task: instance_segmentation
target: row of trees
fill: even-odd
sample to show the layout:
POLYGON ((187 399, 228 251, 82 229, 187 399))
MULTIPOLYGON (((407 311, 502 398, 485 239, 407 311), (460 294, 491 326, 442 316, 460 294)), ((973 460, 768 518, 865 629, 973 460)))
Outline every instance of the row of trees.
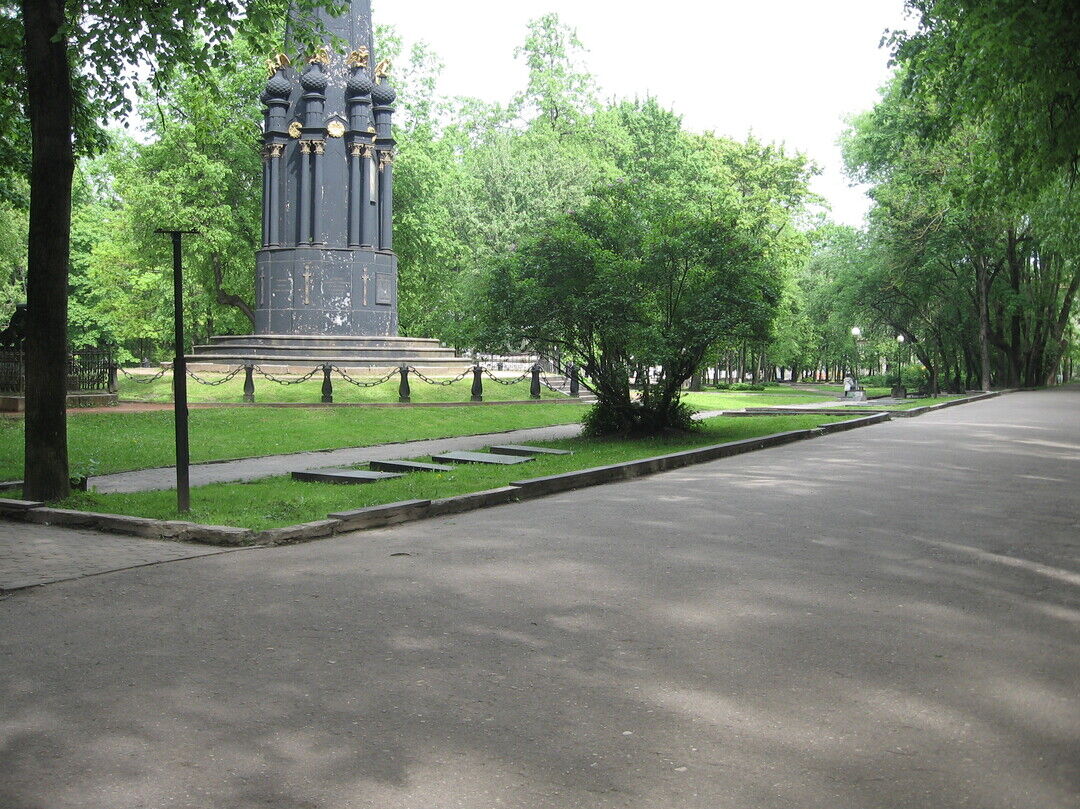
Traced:
MULTIPOLYGON (((395 169, 395 243, 400 259, 399 308, 403 334, 438 337, 462 349, 501 350, 528 346, 586 364, 615 410, 596 422, 610 429, 651 431, 679 421, 678 386, 722 345, 763 344, 809 243, 796 223, 804 215, 812 167, 805 158, 752 140, 743 143, 684 131, 677 116, 651 99, 602 103, 581 60, 582 47, 570 30, 552 14, 534 21, 518 54, 529 66, 527 84, 508 105, 434 96, 439 61, 422 45, 403 57, 393 31, 380 30, 379 53, 399 57, 398 156, 395 169), (665 368, 640 405, 630 400, 628 375, 641 366, 665 368)), ((191 337, 252 330, 253 262, 259 219, 258 97, 265 79, 255 50, 236 40, 230 66, 210 72, 178 71, 147 94, 141 110, 151 137, 147 144, 114 134, 108 149, 76 171, 72 236, 70 328, 73 343, 117 342, 130 358, 169 356, 168 286, 160 282, 168 264, 167 241, 153 231, 164 223, 201 232, 185 248, 191 337)))
POLYGON ((929 373, 931 387, 1037 386, 1053 381, 1075 352, 1077 328, 1075 304, 1080 283, 1080 189, 1075 188, 1080 154, 1080 81, 1075 55, 1080 44, 1080 19, 1073 4, 1048 0, 911 0, 908 7, 918 14, 918 28, 889 37, 898 69, 874 109, 854 119, 845 139, 845 157, 852 177, 872 184, 873 207, 867 233, 838 234, 818 259, 834 268, 839 309, 887 334, 902 334, 929 373))
MULTIPOLYGON (((400 321, 405 334, 438 337, 460 348, 517 348, 522 342, 585 364, 610 405, 596 415, 597 428, 652 431, 685 420, 676 394, 683 379, 706 366, 733 366, 760 375, 841 372, 857 360, 849 328, 860 324, 869 337, 867 354, 889 356, 902 333, 935 387, 1044 383, 1072 345, 1078 276, 1075 177, 1080 89, 1072 65, 1078 39, 1070 5, 1053 0, 910 0, 919 27, 890 39, 899 70, 876 109, 852 121, 845 152, 853 177, 873 184, 875 205, 867 231, 839 227, 809 215, 811 166, 805 158, 752 140, 743 143, 683 131, 676 115, 650 100, 601 102, 575 35, 552 15, 534 21, 518 54, 528 66, 527 85, 506 105, 435 96, 439 59, 422 45, 403 55, 393 31, 380 30, 380 52, 397 58, 396 242, 400 258, 400 321), (637 403, 630 399, 627 379, 641 366, 665 369, 637 403)), ((249 331, 258 212, 259 64, 284 16, 284 1, 250 2, 244 28, 230 3, 188 1, 139 10, 92 2, 75 9, 51 0, 19 7, 0 4, 0 62, 25 61, 29 85, 10 84, 0 95, 0 316, 26 284, 34 318, 28 349, 27 489, 30 496, 57 497, 67 486, 59 357, 66 344, 119 343, 134 359, 169 354, 165 242, 152 231, 162 225, 200 229, 187 254, 189 318, 195 336, 249 331), (115 67, 148 58, 156 69, 142 104, 151 142, 104 135, 95 122, 123 110, 133 74, 115 67), (34 132, 34 173, 18 140, 34 132), (65 71, 60 94, 38 80, 65 71), (66 179, 75 154, 83 155, 72 186, 66 179)))

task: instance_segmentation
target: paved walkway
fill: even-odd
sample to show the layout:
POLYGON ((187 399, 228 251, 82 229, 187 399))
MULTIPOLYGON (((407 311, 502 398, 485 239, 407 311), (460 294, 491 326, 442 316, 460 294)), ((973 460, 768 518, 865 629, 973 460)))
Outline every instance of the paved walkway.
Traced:
MULTIPOLYGON (((100 533, 0 520, 0 591, 7 591, 151 564, 222 552, 204 545, 105 535, 100 533)), ((400 443, 379 446, 281 455, 219 463, 199 464, 191 467, 191 485, 223 481, 240 481, 335 465, 342 466, 374 459, 395 459, 437 454, 453 450, 482 448, 493 443, 517 443, 575 436, 580 432, 580 425, 559 425, 483 435, 400 443)), ((168 467, 96 477, 89 482, 102 491, 122 492, 172 488, 175 483, 175 469, 168 467)), ((720 411, 708 411, 698 417, 715 415, 720 411)))
POLYGON ((16 593, 0 602, 0 805, 15 807, 190 807, 350 809, 361 807, 775 809, 1075 809, 1080 788, 1078 671, 1080 667, 1080 391, 1074 389, 1009 396, 648 477, 501 507, 294 546, 224 554, 119 572, 16 593))
MULTIPOLYGON (((581 433, 580 423, 476 435, 386 444, 376 446, 284 454, 231 461, 197 464, 190 466, 190 485, 195 486, 218 482, 246 481, 324 467, 353 465, 376 459, 397 459, 428 456, 458 450, 470 450, 486 447, 494 443, 511 443, 534 442, 573 437, 581 433)), ((103 492, 130 492, 175 488, 175 466, 90 477, 89 486, 103 492)), ((695 418, 708 418, 723 411, 704 411, 695 418)))
POLYGON ((134 567, 227 552, 210 546, 103 534, 98 532, 0 520, 0 591, 8 591, 134 567))

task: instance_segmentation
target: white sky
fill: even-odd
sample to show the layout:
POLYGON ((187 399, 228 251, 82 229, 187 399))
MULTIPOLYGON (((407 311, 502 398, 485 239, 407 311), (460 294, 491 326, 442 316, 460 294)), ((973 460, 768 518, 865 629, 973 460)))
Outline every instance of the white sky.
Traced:
POLYGON ((513 50, 525 40, 527 21, 552 11, 575 30, 588 51, 585 59, 605 98, 653 95, 683 116, 685 127, 743 139, 750 131, 762 140, 780 142, 807 154, 824 169, 812 187, 830 202, 834 221, 860 226, 869 203, 861 189, 851 189, 843 175, 838 141, 845 116, 870 108, 888 75, 886 51, 877 47, 885 28, 904 27, 903 0, 667 0, 661 3, 630 0, 374 0, 375 23, 394 25, 408 49, 415 40, 427 41, 445 64, 438 92, 448 96, 467 95, 504 102, 525 85, 525 64, 513 58, 513 50))

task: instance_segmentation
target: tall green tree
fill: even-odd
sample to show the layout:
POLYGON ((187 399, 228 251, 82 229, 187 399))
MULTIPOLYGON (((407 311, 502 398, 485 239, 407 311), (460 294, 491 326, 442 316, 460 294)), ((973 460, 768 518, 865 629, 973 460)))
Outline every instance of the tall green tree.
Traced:
POLYGON ((857 281, 864 294, 863 303, 884 318, 884 306, 892 307, 890 329, 908 329, 918 352, 920 338, 931 341, 920 349, 934 356, 954 388, 968 383, 988 388, 992 370, 1001 385, 1041 385, 1053 374, 1080 280, 1080 261, 1064 211, 1077 211, 1062 172, 1045 176, 1039 193, 1010 182, 1011 173, 1004 171, 997 141, 985 123, 971 119, 955 123, 946 135, 929 138, 922 133, 921 122, 939 112, 930 99, 914 99, 904 92, 907 68, 903 69, 873 111, 857 118, 846 144, 846 160, 857 178, 874 184, 871 233, 873 248, 866 272, 857 281), (901 312, 919 319, 906 324, 897 320, 901 312))
MULTIPOLYGON (((776 181, 791 168, 786 164, 753 180, 734 168, 757 147, 683 133, 677 117, 649 101, 616 109, 613 118, 623 123, 610 157, 620 176, 597 185, 574 207, 553 215, 538 232, 498 255, 485 289, 489 341, 513 344, 518 340, 553 348, 582 365, 599 399, 586 424, 593 433, 653 434, 689 424, 687 410, 680 404, 680 388, 719 342, 734 339, 767 340, 786 276, 798 254, 790 210, 783 216, 784 203, 802 207, 798 193, 776 181), (645 380, 640 398, 631 395, 631 377, 646 367, 660 370, 645 380), (648 131, 657 160, 643 160, 633 141, 648 131)), ((764 162, 786 163, 778 153, 770 153, 764 162)), ((804 200, 807 179, 802 161, 801 177, 804 200)))
POLYGON ((916 30, 896 32, 889 38, 895 60, 906 67, 903 92, 935 107, 919 134, 940 138, 974 120, 984 124, 1000 158, 1002 170, 1014 186, 1027 186, 1037 191, 1046 178, 1064 169, 1073 174, 1080 168, 1080 76, 1077 59, 1080 51, 1080 7, 1071 0, 908 0, 907 6, 918 18, 916 30))
MULTIPOLYGON (((126 92, 133 86, 137 65, 145 64, 161 79, 178 65, 205 66, 228 56, 227 42, 242 25, 251 35, 268 40, 279 39, 286 8, 283 0, 251 0, 242 9, 229 0, 178 0, 149 4, 127 0, 85 0, 80 4, 59 0, 22 0, 16 29, 21 27, 26 88, 26 114, 31 135, 30 190, 27 280, 28 320, 26 342, 25 496, 32 499, 55 500, 69 493, 65 401, 68 302, 67 298, 71 224, 72 180, 76 149, 97 131, 94 121, 130 108, 126 92)), ((329 4, 320 0, 295 0, 302 11, 329 4)), ((311 33, 302 27, 296 35, 310 38, 311 33)), ((0 34, 9 42, 9 28, 2 27, 0 34)))

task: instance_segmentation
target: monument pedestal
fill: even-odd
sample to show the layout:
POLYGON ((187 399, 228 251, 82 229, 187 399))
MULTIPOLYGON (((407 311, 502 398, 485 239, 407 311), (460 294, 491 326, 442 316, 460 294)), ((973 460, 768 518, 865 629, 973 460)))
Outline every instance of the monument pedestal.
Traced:
POLYGON ((392 336, 397 335, 397 258, 394 253, 366 248, 331 248, 313 247, 265 248, 257 252, 255 333, 262 335, 392 336))
POLYGON ((358 372, 379 370, 380 374, 391 368, 406 365, 417 367, 426 374, 448 374, 456 376, 474 364, 469 357, 457 357, 453 349, 444 346, 434 339, 385 336, 257 334, 253 335, 211 337, 208 344, 195 346, 185 360, 192 371, 228 371, 240 365, 252 363, 271 373, 304 374, 321 365, 328 364, 358 372))

